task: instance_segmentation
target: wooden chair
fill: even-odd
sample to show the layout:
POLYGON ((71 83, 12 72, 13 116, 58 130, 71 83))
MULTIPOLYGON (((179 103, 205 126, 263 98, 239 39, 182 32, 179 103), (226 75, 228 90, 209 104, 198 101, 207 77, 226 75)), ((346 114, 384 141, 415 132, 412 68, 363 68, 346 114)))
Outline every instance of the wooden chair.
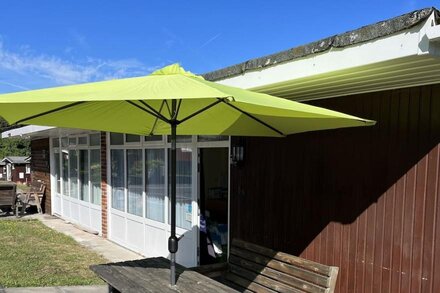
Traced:
POLYGON ((38 213, 42 214, 42 209, 41 204, 46 188, 44 182, 36 181, 32 181, 30 191, 28 192, 22 193, 18 195, 19 200, 21 205, 21 209, 22 215, 29 204, 30 205, 37 206, 38 213))
POLYGON ((330 293, 334 292, 338 271, 338 267, 324 265, 281 252, 276 251, 260 246, 240 240, 234 239, 232 242, 228 263, 203 266, 194 268, 193 270, 215 279, 235 289, 240 292, 298 292, 321 293, 330 293))
POLYGON ((0 185, 0 208, 3 212, 16 211, 16 202, 17 198, 16 191, 16 185, 15 183, 7 182, 1 182, 0 185))

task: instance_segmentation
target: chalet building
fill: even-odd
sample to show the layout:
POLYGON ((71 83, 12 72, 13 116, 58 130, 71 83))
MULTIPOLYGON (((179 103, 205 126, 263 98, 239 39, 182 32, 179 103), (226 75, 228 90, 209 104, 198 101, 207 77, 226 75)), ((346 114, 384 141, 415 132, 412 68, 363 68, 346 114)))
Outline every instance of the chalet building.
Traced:
POLYGON ((6 181, 6 163, 1 161, 0 162, 0 181, 6 181))
POLYGON ((0 180, 12 181, 12 182, 24 184, 30 184, 31 180, 31 157, 25 156, 10 156, 3 158, 0 162, 0 180))
MULTIPOLYGON (((336 292, 440 292, 440 127, 440 38, 439 11, 434 8, 420 10, 301 46, 204 74, 206 79, 229 85, 250 89, 378 121, 376 126, 311 132, 280 138, 259 138, 208 136, 181 136, 178 141, 177 170, 177 233, 184 236, 179 246, 178 260, 182 265, 193 266, 210 262, 201 230, 207 227, 215 246, 215 257, 227 258, 230 239, 238 238, 325 264, 340 267, 336 292)), ((170 146, 167 136, 146 136, 33 126, 26 126, 3 133, 3 137, 21 135, 31 137, 33 177, 47 182, 48 188, 44 204, 46 212, 96 231, 104 237, 146 256, 168 256, 167 241, 170 229, 168 206, 168 153, 170 146)))

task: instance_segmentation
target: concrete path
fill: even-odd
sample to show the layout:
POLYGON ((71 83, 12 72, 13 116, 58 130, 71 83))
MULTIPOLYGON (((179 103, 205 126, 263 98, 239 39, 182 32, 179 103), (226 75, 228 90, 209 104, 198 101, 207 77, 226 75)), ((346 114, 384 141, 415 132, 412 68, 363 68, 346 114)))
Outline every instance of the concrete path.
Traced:
POLYGON ((0 293, 75 293, 79 292, 90 293, 107 293, 109 288, 105 285, 102 286, 79 286, 57 287, 39 287, 17 288, 8 288, 0 289, 0 293))
POLYGON ((53 229, 66 235, 70 236, 80 244, 91 250, 92 250, 101 255, 111 262, 117 262, 143 258, 141 255, 124 248, 110 241, 99 236, 83 230, 79 227, 54 216, 44 215, 35 215, 32 217, 41 221, 45 225, 53 229))

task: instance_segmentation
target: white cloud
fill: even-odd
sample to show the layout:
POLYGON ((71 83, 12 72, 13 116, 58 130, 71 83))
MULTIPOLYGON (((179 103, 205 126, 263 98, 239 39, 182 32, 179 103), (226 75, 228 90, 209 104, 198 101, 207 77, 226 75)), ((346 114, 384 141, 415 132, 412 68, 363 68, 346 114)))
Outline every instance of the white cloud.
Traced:
MULTIPOLYGON (((59 85, 79 83, 101 80, 145 75, 158 68, 159 66, 150 67, 145 65, 137 59, 108 60, 89 57, 84 60, 68 60, 55 56, 34 53, 26 46, 14 52, 6 49, 0 37, 0 71, 8 71, 25 76, 42 78, 59 85)), ((12 81, 3 81, 7 83, 12 81)))

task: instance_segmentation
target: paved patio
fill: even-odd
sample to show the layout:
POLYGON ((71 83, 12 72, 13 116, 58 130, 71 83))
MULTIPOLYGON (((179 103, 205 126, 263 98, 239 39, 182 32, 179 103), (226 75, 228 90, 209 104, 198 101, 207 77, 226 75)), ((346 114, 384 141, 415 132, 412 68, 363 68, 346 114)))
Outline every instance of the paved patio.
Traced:
POLYGON ((71 237, 79 243, 87 248, 96 252, 111 262, 117 262, 144 258, 141 255, 127 249, 99 236, 86 231, 87 230, 63 220, 55 216, 35 214, 28 217, 40 220, 43 224, 55 230, 71 237))
POLYGON ((81 286, 59 287, 39 287, 17 288, 3 288, 5 289, 0 288, 0 293, 75 293, 79 292, 90 293, 107 293, 109 288, 105 285, 101 286, 81 286))

